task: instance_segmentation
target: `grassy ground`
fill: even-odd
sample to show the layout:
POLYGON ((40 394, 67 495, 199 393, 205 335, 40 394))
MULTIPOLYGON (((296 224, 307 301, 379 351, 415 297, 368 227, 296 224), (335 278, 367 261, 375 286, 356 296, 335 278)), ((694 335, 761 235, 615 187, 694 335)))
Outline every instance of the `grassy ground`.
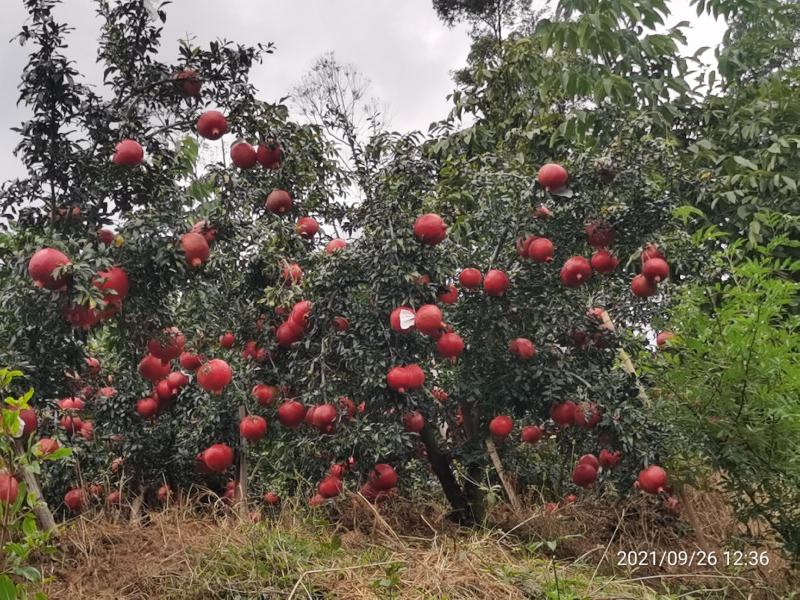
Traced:
MULTIPOLYGON (((615 566, 614 552, 622 544, 633 544, 641 526, 652 534, 643 542, 659 549, 661 543, 675 544, 675 524, 652 523, 658 512, 646 513, 647 505, 630 505, 616 509, 580 503, 549 514, 538 508, 524 515, 511 515, 507 507, 495 508, 492 528, 460 529, 445 520, 439 506, 396 499, 376 510, 354 498, 314 510, 289 505, 264 515, 258 523, 229 510, 198 511, 197 505, 185 504, 146 514, 138 525, 131 525, 124 513, 94 513, 71 521, 60 539, 58 554, 43 567, 50 578, 44 590, 51 599, 178 600, 307 598, 356 599, 543 599, 790 598, 794 586, 776 554, 771 569, 625 569, 615 566), (626 514, 639 513, 626 521, 626 514)), ((693 538, 685 534, 681 539, 691 546, 693 538)))

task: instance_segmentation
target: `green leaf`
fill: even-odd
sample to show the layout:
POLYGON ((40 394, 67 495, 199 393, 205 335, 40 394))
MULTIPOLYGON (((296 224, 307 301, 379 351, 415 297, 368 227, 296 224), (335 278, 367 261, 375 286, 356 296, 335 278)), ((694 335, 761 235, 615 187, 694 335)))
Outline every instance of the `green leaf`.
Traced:
POLYGON ((16 600, 17 597, 16 588, 14 584, 8 576, 4 574, 0 575, 0 600, 16 600))

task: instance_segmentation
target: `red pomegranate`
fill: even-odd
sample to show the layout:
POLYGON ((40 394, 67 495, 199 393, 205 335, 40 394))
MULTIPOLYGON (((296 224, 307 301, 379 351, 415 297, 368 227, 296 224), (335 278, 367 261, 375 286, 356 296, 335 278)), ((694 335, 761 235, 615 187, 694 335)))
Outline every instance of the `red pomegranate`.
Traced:
POLYGON ((77 513, 84 509, 88 504, 88 498, 85 491, 80 488, 73 488, 66 492, 64 499, 65 506, 73 513, 77 513))
POLYGON ((587 464, 591 466, 596 470, 599 470, 600 464, 596 456, 592 454, 585 454, 580 457, 577 464, 587 464))
POLYGON ((107 504, 113 506, 122 504, 122 497, 120 492, 115 490, 111 492, 107 495, 105 500, 107 504))
POLYGON ((464 350, 465 345, 463 339, 457 333, 444 333, 439 339, 436 345, 438 353, 445 358, 452 358, 454 359, 461 355, 464 350))
POLYGON ((537 178, 540 185, 547 191, 558 190, 564 187, 568 180, 568 173, 566 169, 559 164, 553 163, 547 163, 539 169, 537 178))
POLYGON ((547 263, 552 261, 554 252, 554 247, 552 242, 550 239, 542 237, 534 237, 527 247, 527 257, 538 263, 547 263))
POLYGON ((536 355, 537 351, 532 341, 526 338, 519 337, 513 340, 509 344, 509 352, 513 354, 522 360, 528 360, 536 355))
POLYGON ((338 402, 340 409, 344 411, 351 420, 356 414, 356 406, 353 400, 346 396, 342 396, 338 398, 338 402))
POLYGON ((231 383, 232 377, 232 371, 229 365, 224 361, 220 359, 212 359, 199 368, 197 372, 197 383, 204 389, 217 394, 221 393, 227 385, 231 383))
POLYGON ((172 386, 169 383, 168 379, 163 379, 156 384, 155 389, 155 395, 157 398, 160 407, 169 402, 177 394, 177 390, 172 386))
POLYGON ((373 469, 370 473, 370 483, 373 488, 378 491, 388 491, 397 485, 398 477, 392 466, 384 463, 380 463, 375 465, 373 469))
POLYGON ((99 241, 104 245, 109 246, 113 244, 115 239, 115 233, 111 230, 107 228, 102 228, 97 231, 99 241))
POLYGON ((79 435, 85 439, 90 441, 93 439, 94 425, 91 421, 82 421, 80 428, 79 435))
POLYGON ((590 263, 592 268, 599 273, 606 274, 613 272, 618 265, 619 261, 612 253, 605 249, 598 250, 592 255, 590 263))
POLYGON ((269 211, 275 214, 281 215, 285 214, 291 210, 293 202, 289 192, 281 189, 274 189, 267 197, 265 205, 269 211))
POLYGON ((212 109, 201 114, 197 122, 197 131, 203 137, 210 140, 218 140, 228 132, 228 123, 226 117, 220 112, 212 109))
POLYGON ((636 483, 639 488, 648 493, 655 494, 661 493, 664 489, 667 483, 668 478, 667 473, 662 467, 655 465, 651 465, 640 472, 636 483))
POLYGON ((424 371, 417 364, 410 364, 410 365, 394 367, 388 373, 386 378, 388 386, 399 393, 403 393, 408 390, 420 389, 424 385, 425 377, 424 371))
POLYGON ((235 143, 231 146, 230 153, 231 160, 236 167, 245 170, 252 168, 257 163, 257 156, 256 149, 248 143, 243 141, 235 143))
POLYGON ((196 233, 202 235, 210 246, 215 240, 217 233, 217 229, 209 224, 207 220, 200 220, 193 225, 190 231, 192 233, 196 233))
POLYGON ((483 280, 483 276, 479 270, 474 268, 468 268, 461 271, 459 275, 459 281, 462 287, 469 289, 476 289, 480 287, 483 280))
POLYGON ((163 504, 167 502, 172 494, 172 491, 169 485, 165 484, 158 488, 156 496, 159 503, 163 504))
POLYGON ((413 229, 415 237, 422 243, 428 245, 437 245, 446 238, 447 225, 439 215, 432 213, 428 213, 418 217, 414 225, 413 229))
POLYGON ((349 330, 349 320, 342 316, 336 316, 333 320, 333 326, 336 331, 343 332, 349 330))
POLYGON ((78 397, 68 397, 59 400, 58 405, 60 409, 65 411, 76 410, 82 410, 85 405, 84 401, 78 397))
POLYGON ((306 409, 301 403, 295 400, 289 400, 282 403, 278 409, 278 419, 281 424, 290 428, 297 428, 304 420, 306 409))
POLYGON ((583 463, 585 464, 578 464, 574 469, 572 473, 572 480, 574 484, 580 487, 589 487, 597 478, 597 470, 592 465, 583 463))
POLYGON ((231 349, 235 343, 235 337, 232 332, 228 331, 219 337, 219 345, 225 349, 231 349))
POLYGON ((153 397, 148 396, 137 401, 136 406, 136 412, 143 418, 148 419, 154 416, 158 412, 159 404, 153 397))
POLYGON ((454 285, 449 285, 447 291, 441 292, 437 295, 438 300, 444 304, 451 305, 455 304, 458 299, 458 290, 454 285))
POLYGON ((100 361, 96 358, 92 357, 85 357, 85 363, 89 374, 94 376, 98 375, 101 369, 101 365, 100 361))
POLYGON ((281 276, 282 280, 288 285, 299 285, 303 279, 304 273, 302 269, 298 263, 290 263, 286 261, 283 261, 281 276))
POLYGON ((339 238, 334 238, 326 245, 325 249, 325 253, 330 255, 339 250, 346 248, 348 244, 347 241, 339 238))
POLYGON ((0 503, 7 504, 12 504, 17 500, 19 489, 18 480, 7 472, 0 472, 0 503))
POLYGON ((104 293, 103 299, 106 303, 115 304, 119 304, 127 297, 130 287, 129 279, 124 269, 118 266, 116 266, 107 270, 99 271, 92 280, 93 285, 104 293))
POLYGON ((521 438, 522 442, 530 444, 536 444, 541 438, 543 434, 543 430, 537 426, 533 426, 529 425, 522 428, 521 434, 521 438))
POLYGON ((59 424, 60 428, 64 430, 68 434, 73 434, 80 431, 82 425, 82 421, 79 417, 65 416, 59 420, 59 424))
POLYGON ((167 377, 166 380, 171 388, 175 389, 179 389, 189 384, 189 379, 186 375, 179 371, 170 373, 167 377))
POLYGON ((552 405, 550 409, 550 416, 555 423, 563 427, 569 426, 574 423, 574 419, 576 406, 572 401, 564 401, 566 402, 552 405))
POLYGON ((393 310, 390 315, 390 325, 393 330, 400 333, 408 333, 415 330, 415 313, 409 306, 401 306, 393 310))
POLYGON ((282 149, 280 144, 274 141, 270 141, 259 145, 257 152, 257 160, 265 169, 279 169, 282 158, 282 149))
POLYGON ((656 284, 652 282, 642 274, 639 274, 634 277, 631 282, 631 292, 638 297, 646 298, 656 294, 656 284))
POLYGON ((307 325, 312 305, 311 301, 305 300, 296 303, 292 308, 288 321, 292 323, 294 327, 298 327, 304 330, 307 325))
POLYGON ((200 367, 203 363, 204 359, 202 356, 194 354, 190 352, 181 352, 179 359, 179 363, 182 368, 190 371, 194 371, 200 367))
POLYGON ((173 360, 181 355, 185 346, 186 340, 185 336, 175 327, 171 327, 164 330, 162 339, 154 338, 148 341, 147 347, 150 354, 160 359, 165 362, 173 360))
POLYGON ((266 420, 263 417, 255 415, 250 415, 243 418, 240 423, 239 430, 241 436, 251 443, 255 443, 261 439, 266 435, 268 424, 266 420))
POLYGON ((342 481, 337 477, 327 476, 318 484, 318 493, 322 498, 327 499, 338 496, 342 490, 342 481))
POLYGON ((585 230, 588 245, 589 245, 595 248, 606 248, 614 243, 616 236, 614 229, 608 224, 601 222, 593 222, 586 225, 585 230))
POLYGON ((578 497, 574 494, 569 494, 564 497, 564 500, 565 504, 572 504, 576 502, 578 497))
POLYGON ((406 431, 414 433, 419 433, 423 430, 425 423, 425 417, 418 411, 414 411, 403 415, 403 421, 404 427, 406 431))
POLYGON ((590 262, 585 258, 581 256, 573 256, 566 261, 563 266, 560 273, 560 278, 563 285, 572 288, 578 287, 587 280, 591 278, 592 272, 592 268, 590 262))
POLYGON ((492 435, 501 438, 507 437, 513 429, 513 422, 511 418, 505 415, 499 415, 492 419, 489 424, 489 429, 492 435))
POLYGON ((53 453, 57 451, 60 447, 58 441, 54 439, 50 438, 41 438, 36 445, 36 450, 39 455, 45 456, 53 453))
POLYGON ((657 334, 656 341, 657 347, 663 347, 667 342, 675 337, 674 333, 669 331, 663 331, 657 334))
POLYGON ((504 271, 492 269, 494 270, 489 270, 484 278, 484 289, 489 296, 499 297, 505 294, 511 284, 508 276, 504 271))
POLYGON ((605 469, 612 469, 620 462, 621 458, 621 453, 618 451, 612 452, 606 449, 602 449, 599 454, 598 458, 599 460, 599 464, 605 469))
POLYGON ((541 219, 547 219, 551 217, 552 213, 549 208, 543 205, 540 205, 535 209, 534 214, 534 218, 541 219))
POLYGON ((310 507, 316 507, 321 505, 325 502, 325 498, 324 498, 318 493, 317 493, 309 499, 308 503, 310 507))
POLYGON ((190 232, 182 236, 180 241, 182 249, 184 253, 187 264, 192 268, 196 268, 202 265, 210 257, 210 249, 207 241, 205 237, 198 233, 190 232))
POLYGON ((23 422, 21 433, 23 439, 27 438, 35 432, 37 428, 38 422, 36 413, 34 409, 29 408, 18 411, 18 418, 23 422))
POLYGON ((296 226, 296 230, 300 236, 306 239, 312 239, 319 231, 320 225, 313 217, 307 216, 299 218, 296 226))
POLYGON ((114 154, 112 158, 112 162, 117 165, 131 167, 136 166, 142 163, 144 155, 144 151, 142 147, 137 141, 130 139, 124 139, 116 145, 114 154))
POLYGON ((223 473, 233 464, 234 458, 234 452, 227 444, 219 443, 211 446, 202 452, 202 459, 208 469, 213 472, 219 473, 223 473))
POLYGON ((265 503, 270 506, 278 506, 280 503, 280 498, 278 494, 272 491, 269 491, 264 494, 263 498, 265 503))
POLYGON ((652 258, 643 263, 642 274, 649 280, 658 283, 669 277, 669 265, 663 258, 652 258))
POLYGON ((338 415, 338 412, 335 406, 331 404, 323 404, 316 407, 313 414, 312 424, 320 431, 324 433, 330 432, 335 421, 338 415))
POLYGON ((257 384, 252 388, 251 395, 258 403, 260 405, 265 407, 269 406, 279 397, 280 393, 279 389, 275 386, 263 384, 257 384))
POLYGON ((202 83, 196 70, 190 68, 186 68, 175 74, 175 79, 178 84, 181 91, 186 97, 198 97, 200 94, 202 83))
POLYGON ((440 332, 444 327, 442 312, 436 305, 431 304, 427 304, 422 306, 415 312, 415 325, 416 329, 425 335, 433 336, 440 332))
POLYGON ((583 402, 574 406, 574 422, 577 426, 585 428, 593 428, 599 423, 602 417, 602 412, 595 403, 583 402))
POLYGON ((643 265, 649 260, 654 258, 658 258, 663 259, 665 258, 656 245, 652 243, 648 243, 644 248, 640 256, 641 264, 643 265))
POLYGON ((164 362, 160 359, 148 353, 140 362, 138 366, 138 371, 141 376, 149 381, 156 382, 166 377, 169 373, 171 369, 169 362, 164 362))
POLYGON ((280 347, 284 348, 288 348, 302 338, 303 333, 302 329, 298 329, 291 321, 286 321, 279 326, 276 331, 276 338, 280 347))
POLYGON ((50 290, 56 290, 65 286, 67 280, 63 277, 53 277, 53 271, 58 268, 64 267, 72 263, 67 256, 58 250, 53 248, 42 248, 33 254, 28 264, 28 272, 35 285, 50 290))

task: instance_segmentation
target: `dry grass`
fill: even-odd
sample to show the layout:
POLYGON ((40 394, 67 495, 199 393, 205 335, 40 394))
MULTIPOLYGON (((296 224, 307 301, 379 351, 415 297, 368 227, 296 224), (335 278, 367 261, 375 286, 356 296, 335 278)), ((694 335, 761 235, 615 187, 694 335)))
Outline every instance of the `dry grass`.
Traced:
MULTIPOLYGON (((508 506, 497 506, 489 517, 496 526, 488 529, 461 529, 446 520, 438 504, 394 498, 377 509, 356 496, 313 511, 292 504, 266 515, 261 523, 253 524, 229 510, 210 511, 185 503, 146 515, 141 524, 133 526, 109 513, 99 513, 71 520, 60 540, 58 554, 44 568, 50 578, 45 590, 51 599, 83 598, 124 600, 313 598, 360 599, 391 598, 493 599, 662 598, 787 598, 792 586, 777 554, 767 570, 696 569, 627 570, 614 567, 616 549, 677 549, 697 546, 680 521, 668 519, 640 498, 618 506, 582 502, 547 516, 540 508, 514 515, 508 506)), ((699 497, 695 502, 708 527, 710 542, 720 549, 725 527, 734 527, 718 506, 702 506, 699 497)))

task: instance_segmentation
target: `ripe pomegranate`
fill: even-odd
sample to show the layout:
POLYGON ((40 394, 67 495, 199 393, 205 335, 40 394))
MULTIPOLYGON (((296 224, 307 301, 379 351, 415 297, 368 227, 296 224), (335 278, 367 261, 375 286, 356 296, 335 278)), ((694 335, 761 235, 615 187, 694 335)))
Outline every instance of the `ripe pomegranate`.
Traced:
POLYGON ((663 258, 652 258, 643 263, 642 273, 647 279, 657 283, 669 277, 669 265, 663 258))
POLYGON ((88 373, 93 376, 98 375, 101 369, 101 365, 100 361, 96 358, 92 357, 86 357, 85 361, 87 368, 88 373))
POLYGON ((540 185, 547 191, 559 190, 565 186, 568 180, 568 173, 566 169, 559 164, 553 163, 547 163, 539 169, 537 178, 540 185))
POLYGON ((290 428, 297 428, 304 420, 306 409, 301 403, 295 400, 287 400, 280 405, 278 409, 278 419, 281 424, 290 428))
POLYGON ((513 340, 509 344, 509 352, 513 354, 522 360, 528 360, 536 355, 537 351, 532 341, 526 338, 519 337, 513 340))
POLYGON ((234 165, 240 169, 247 170, 253 167, 257 161, 256 149, 248 143, 243 141, 235 143, 231 146, 230 153, 231 160, 234 165))
POLYGON ((142 163, 144 155, 144 151, 142 147, 137 141, 130 139, 124 139, 116 145, 114 154, 112 158, 112 162, 117 165, 131 167, 137 166, 142 163))
POLYGON ((437 245, 446 238, 447 225, 439 215, 433 213, 429 213, 419 216, 414 225, 413 229, 415 237, 422 243, 428 245, 437 245))
POLYGON ((668 331, 662 331, 657 335, 656 339, 656 343, 658 347, 663 347, 667 342, 675 337, 675 333, 668 331))
POLYGON ((53 248, 42 248, 33 254, 28 264, 28 272, 35 285, 50 290, 56 290, 65 286, 67 280, 63 277, 53 277, 53 271, 58 268, 72 264, 67 256, 58 250, 53 248))
POLYGON ((560 278, 563 285, 573 288, 578 287, 592 276, 592 268, 590 262, 585 258, 581 256, 573 256, 566 261, 563 266, 560 273, 560 278))
POLYGON ((272 141, 268 141, 267 143, 259 145, 257 152, 257 160, 265 169, 276 169, 280 167, 282 156, 282 149, 279 143, 272 141))
POLYGON ((37 416, 35 410, 31 408, 18 411, 18 416, 22 423, 21 435, 25 440, 36 431, 38 423, 37 416))
POLYGON ((220 112, 212 109, 201 114, 197 122, 197 131, 203 137, 210 140, 218 140, 228 132, 228 123, 226 117, 220 112))
POLYGON ((484 281, 484 289, 488 295, 496 297, 503 296, 511 284, 507 274, 503 271, 494 269, 487 272, 484 281))
POLYGON ((179 359, 179 363, 181 367, 185 369, 190 371, 194 371, 200 367, 204 361, 204 357, 188 352, 181 352, 179 359))
POLYGON ((656 292, 656 285, 648 279, 642 273, 634 277, 631 282, 631 292, 638 297, 646 298, 655 294, 656 292))
POLYGON ((81 422, 80 428, 78 433, 82 437, 87 440, 92 441, 93 437, 94 426, 92 422, 88 421, 83 421, 85 422, 81 422))
POLYGON ((349 419, 351 419, 355 416, 356 412, 356 406, 353 400, 346 396, 342 396, 338 398, 338 402, 340 409, 345 411, 349 419))
POLYGON ((588 245, 589 245, 595 248, 605 248, 613 244, 616 237, 616 234, 613 228, 608 224, 601 222, 593 222, 586 225, 585 230, 588 245))
POLYGON ((148 396, 137 401, 136 406, 136 411, 142 418, 147 419, 151 418, 158 412, 159 404, 153 397, 148 396))
POLYGON ((327 499, 338 496, 342 490, 342 482, 339 478, 331 476, 327 476, 318 484, 318 493, 322 498, 327 499))
POLYGON ((454 285, 449 285, 447 291, 439 293, 437 297, 439 301, 443 303, 443 304, 452 305, 456 303, 458 299, 458 290, 454 285))
POLYGON ((313 415, 312 423, 320 432, 327 433, 331 432, 334 423, 338 415, 338 412, 335 406, 331 404, 323 404, 316 407, 315 408, 313 415))
POLYGON ((596 271, 603 274, 612 273, 619 263, 618 259, 606 249, 600 249, 593 254, 590 261, 591 267, 596 271))
POLYGON ((280 393, 279 389, 274 386, 263 384, 257 384, 252 388, 251 395, 258 403, 261 406, 267 407, 271 405, 275 399, 279 397, 280 393))
POLYGON ((658 258, 663 259, 665 258, 656 245, 649 242, 644 248, 640 256, 641 264, 643 265, 649 260, 654 258, 658 258))
POLYGON ((281 273, 281 277, 286 285, 298 285, 301 283, 304 273, 302 269, 298 263, 288 263, 287 261, 283 261, 283 265, 281 273))
POLYGON ((212 359, 199 368, 197 372, 197 383, 204 389, 217 394, 221 393, 227 385, 231 383, 232 377, 232 371, 229 365, 224 361, 220 359, 212 359))
POLYGON ((170 373, 167 377, 166 380, 168 384, 171 388, 176 390, 181 388, 188 384, 190 380, 186 375, 178 371, 170 373))
POLYGON ((469 289, 476 289, 480 287, 483 280, 483 276, 479 270, 474 268, 468 268, 461 271, 459 275, 459 281, 462 287, 469 289))
POLYGON ((554 252, 554 247, 552 242, 550 239, 542 237, 534 237, 527 247, 527 257, 538 263, 548 263, 552 261, 554 252))
POLYGON ((333 477, 341 479, 345 476, 346 470, 346 466, 343 464, 333 464, 329 469, 328 474, 333 477))
POLYGON ((193 268, 197 268, 207 261, 210 255, 210 249, 206 239, 202 234, 190 232, 182 236, 180 241, 182 249, 184 253, 187 264, 193 268))
POLYGON ((521 435, 521 441, 525 443, 532 444, 536 444, 541 438, 543 434, 542 428, 535 426, 530 425, 522 428, 521 435))
POLYGON ((567 505, 575 503, 577 500, 577 496, 574 494, 569 494, 565 496, 564 501, 567 505))
POLYGON ((339 250, 343 249, 347 247, 348 243, 347 241, 339 238, 334 238, 326 245, 325 249, 325 253, 330 255, 339 250))
POLYGON ((102 228, 98 230, 98 238, 101 243, 107 246, 113 245, 115 238, 115 233, 111 230, 106 228, 102 228))
POLYGON ((349 330, 349 320, 344 317, 340 316, 336 316, 333 320, 333 326, 336 331, 343 332, 349 330))
POLYGON ((6 472, 2 472, 0 475, 0 503, 7 504, 13 504, 18 497, 19 487, 18 480, 10 474, 6 472))
POLYGON ((596 470, 600 468, 600 464, 596 456, 592 454, 585 454, 580 457, 577 464, 587 464, 591 466, 596 470))
POLYGON ((536 236, 528 236, 524 238, 517 239, 515 243, 515 247, 519 256, 523 258, 529 258, 529 247, 532 242, 536 239, 536 236))
POLYGON ((566 402, 552 405, 550 409, 550 416, 556 424, 565 427, 574 423, 576 405, 571 401, 564 401, 566 402))
POLYGON ((88 505, 88 498, 85 491, 80 488, 73 488, 66 492, 64 499, 64 503, 67 508, 74 513, 78 513, 88 505))
POLYGON ((621 458, 621 453, 617 451, 612 452, 606 449, 602 449, 599 454, 598 459, 599 459, 599 463, 603 468, 608 470, 613 468, 620 462, 621 458))
POLYGON ((265 493, 263 497, 265 504, 272 506, 276 506, 280 504, 280 498, 278 494, 272 491, 265 493))
POLYGON ((423 430, 425 423, 425 417, 418 411, 414 411, 403 415, 403 421, 404 427, 406 431, 414 433, 419 433, 423 430))
POLYGON ((303 330, 298 328, 291 320, 287 320, 276 329, 276 338, 280 347, 287 348, 301 339, 303 334, 303 330))
POLYGON ((446 333, 441 336, 437 342, 436 347, 439 354, 445 358, 450 358, 454 359, 461 355, 464 350, 465 345, 461 336, 455 333, 446 333))
POLYGON ((249 415, 242 419, 239 427, 240 435, 249 442, 254 443, 263 438, 266 434, 268 426, 267 422, 263 417, 255 415, 249 415))
POLYGON ((109 493, 106 497, 106 504, 113 506, 122 504, 122 496, 120 492, 115 490, 109 493))
POLYGON ((408 333, 415 330, 415 313, 409 306, 401 306, 393 310, 390 315, 390 326, 394 331, 402 333, 408 333))
POLYGON ((281 215, 285 214, 291 210, 293 203, 291 196, 287 191, 280 189, 274 189, 267 197, 265 205, 269 211, 275 214, 281 215))
POLYGON ((309 499, 308 503, 310 507, 315 507, 319 506, 324 503, 325 499, 319 494, 317 493, 309 499))
POLYGON ((540 205, 535 209, 534 214, 534 218, 541 219, 547 219, 551 217, 552 213, 549 208, 543 205, 540 205))
POLYGON ((171 368, 169 362, 164 362, 160 359, 148 353, 140 362, 138 366, 138 373, 145 379, 154 382, 156 382, 166 377, 169 373, 171 368))
POLYGON ((219 343, 224 349, 228 349, 232 348, 235 343, 235 337, 232 332, 228 331, 219 337, 219 343))
POLYGON ((210 246, 215 240, 217 233, 217 229, 213 227, 205 220, 200 220, 193 225, 190 232, 202 235, 210 246))
POLYGON ((419 389, 424 385, 425 375, 421 368, 415 364, 410 365, 394 367, 388 373, 386 378, 388 386, 399 393, 403 393, 408 390, 419 389))
POLYGON ((116 266, 107 270, 99 271, 92 280, 93 285, 104 293, 103 299, 106 303, 115 304, 119 304, 127 297, 130 287, 129 279, 125 270, 120 267, 116 266))
POLYGON ((306 239, 312 239, 319 231, 320 225, 313 217, 307 216, 299 218, 296 226, 296 230, 300 236, 306 239))
POLYGON ((442 311, 435 305, 431 304, 422 305, 415 313, 415 328, 425 335, 432 336, 436 334, 444 328, 444 324, 442 320, 442 311))
POLYGON ((574 412, 574 422, 577 426, 585 428, 593 428, 599 423, 602 417, 602 412, 595 403, 584 402, 579 404, 575 405, 574 412))
POLYGON ((68 308, 64 310, 64 316, 69 323, 74 327, 78 327, 84 329, 89 329, 98 323, 100 319, 98 312, 82 305, 77 305, 73 304, 68 308))
POLYGON ((304 418, 304 423, 312 428, 314 425, 314 414, 316 410, 317 406, 312 404, 306 411, 304 418))
POLYGON ((190 68, 186 68, 175 74, 175 79, 178 84, 181 91, 186 97, 198 97, 200 94, 202 83, 196 70, 190 68))
POLYGON ((580 487, 589 487, 597 478, 597 469, 589 464, 584 463, 576 465, 572 473, 572 480, 574 484, 580 487))
POLYGON ((223 473, 233 464, 234 456, 233 450, 227 445, 223 443, 219 443, 211 446, 202 452, 202 460, 210 471, 218 473, 223 473))
POLYGON ((494 417, 490 422, 489 427, 491 434, 497 437, 504 438, 508 436, 513 429, 513 422, 511 418, 504 415, 494 417))
POLYGON ((172 491, 169 485, 163 484, 158 488, 156 496, 159 503, 163 504, 167 502, 172 494, 172 491))
POLYGON ((155 389, 155 395, 159 403, 160 408, 165 403, 169 402, 178 392, 169 383, 168 379, 163 379, 156 384, 155 389))
POLYGON ((164 330, 163 335, 163 339, 154 338, 149 340, 147 346, 149 353, 153 356, 162 360, 162 362, 167 362, 179 357, 183 351, 186 341, 185 336, 175 327, 171 327, 164 330))
POLYGON ((370 484, 376 491, 388 491, 397 485, 398 477, 392 466, 384 463, 380 463, 375 465, 373 469, 370 473, 370 484))
POLYGON ((636 484, 637 487, 648 493, 655 494, 661 493, 664 489, 667 483, 668 477, 667 473, 662 467, 655 465, 651 465, 640 472, 636 484))
POLYGON ((56 439, 48 438, 41 438, 36 445, 36 451, 39 455, 44 456, 51 454, 57 451, 60 447, 58 442, 56 439))
POLYGON ((298 302, 293 306, 289 316, 288 322, 292 323, 293 326, 304 330, 308 322, 310 312, 313 304, 307 300, 302 301, 298 302))

